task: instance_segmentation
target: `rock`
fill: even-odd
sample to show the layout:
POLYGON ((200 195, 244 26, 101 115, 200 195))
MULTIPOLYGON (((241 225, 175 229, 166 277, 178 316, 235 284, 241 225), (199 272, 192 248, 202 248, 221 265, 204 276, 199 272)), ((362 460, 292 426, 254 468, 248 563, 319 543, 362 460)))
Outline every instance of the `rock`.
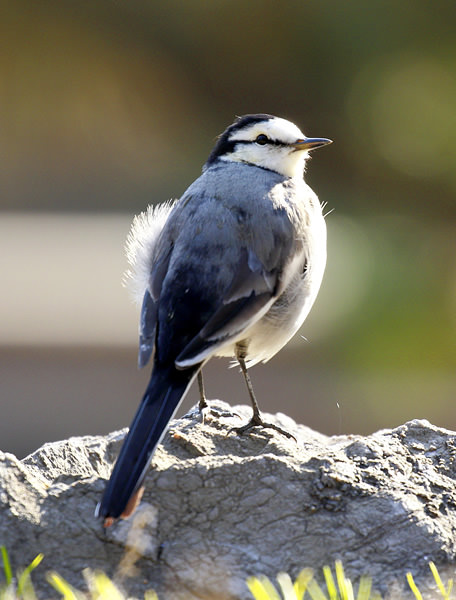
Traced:
MULTIPOLYGON (((393 584, 403 585, 408 570, 425 589, 429 583, 428 561, 434 560, 444 578, 447 569, 456 565, 456 434, 419 419, 366 437, 350 436, 326 437, 292 421, 283 414, 266 417, 295 435, 296 443, 271 430, 256 430, 240 437, 228 431, 241 422, 226 403, 213 402, 222 416, 207 414, 204 423, 196 410, 173 422, 164 441, 155 454, 140 507, 134 517, 105 530, 93 515, 125 432, 117 432, 104 437, 85 437, 47 444, 20 462, 12 455, 0 453, 0 544, 6 545, 14 567, 25 566, 41 551, 46 557, 32 577, 40 598, 55 596, 44 577, 45 570, 55 570, 79 589, 84 589, 83 568, 100 569, 119 582, 131 597, 143 598, 145 589, 155 588, 161 600, 252 599, 244 581, 251 575, 265 574, 272 579, 282 570, 294 577, 304 567, 319 568, 341 558, 347 575, 354 581, 362 574, 372 575, 375 588, 384 594, 393 584)), ((234 410, 246 421, 251 409, 237 406, 234 410)))

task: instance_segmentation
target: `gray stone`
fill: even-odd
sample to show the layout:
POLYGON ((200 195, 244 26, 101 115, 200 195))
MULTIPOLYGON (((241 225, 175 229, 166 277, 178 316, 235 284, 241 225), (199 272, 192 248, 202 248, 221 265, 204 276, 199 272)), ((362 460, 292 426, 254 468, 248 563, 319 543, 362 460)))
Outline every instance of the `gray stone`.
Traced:
POLYGON ((347 574, 354 582, 362 574, 372 575, 375 589, 394 596, 393 587, 405 583, 405 573, 410 570, 425 592, 430 585, 428 562, 434 560, 443 576, 456 565, 456 434, 419 419, 369 436, 343 436, 327 437, 295 423, 283 414, 266 418, 292 432, 297 442, 271 430, 256 430, 240 437, 229 430, 251 414, 248 407, 235 407, 236 415, 226 403, 214 402, 222 416, 207 413, 203 423, 196 410, 174 422, 154 457, 142 502, 134 517, 105 530, 93 514, 125 432, 117 432, 104 437, 85 437, 47 444, 20 462, 11 454, 0 453, 0 544, 5 544, 15 568, 26 565, 41 551, 46 557, 32 577, 40 598, 55 596, 45 579, 45 570, 55 570, 79 589, 84 589, 83 568, 101 569, 121 585, 131 597, 143 598, 145 589, 155 588, 161 600, 252 599, 245 583, 247 576, 263 574, 273 579, 282 570, 294 577, 304 567, 319 568, 341 558, 347 574))

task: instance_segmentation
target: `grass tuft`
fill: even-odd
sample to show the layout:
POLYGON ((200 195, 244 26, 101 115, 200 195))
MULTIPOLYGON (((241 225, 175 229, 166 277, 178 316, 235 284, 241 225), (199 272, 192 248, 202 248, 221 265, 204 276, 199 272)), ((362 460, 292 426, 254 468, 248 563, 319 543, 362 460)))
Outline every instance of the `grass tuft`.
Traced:
MULTIPOLYGON (((288 574, 280 572, 277 576, 277 588, 266 576, 250 577, 246 583, 255 600, 382 600, 380 595, 372 591, 372 583, 371 578, 364 576, 360 578, 356 598, 352 582, 346 576, 341 561, 336 561, 334 573, 329 566, 322 567, 326 590, 322 589, 314 577, 314 571, 308 568, 301 571, 294 583, 288 574)), ((74 588, 56 572, 47 573, 46 578, 50 585, 59 593, 62 600, 127 600, 121 591, 104 572, 85 569, 83 573, 89 592, 84 593, 74 588)), ((44 554, 39 554, 27 567, 14 576, 7 550, 4 546, 0 546, 0 553, 2 561, 5 583, 0 586, 0 600, 37 600, 31 579, 31 573, 40 565, 44 554)), ((445 586, 435 565, 432 561, 429 566, 442 600, 451 600, 451 593, 453 589, 453 579, 449 579, 447 586, 445 586)), ((424 600, 412 575, 409 571, 405 576, 415 600, 424 600)), ((144 600, 159 600, 157 595, 153 590, 145 591, 144 600)))
MULTIPOLYGON (((355 600, 353 588, 351 581, 346 576, 341 561, 335 561, 335 579, 330 566, 323 567, 323 573, 326 586, 326 593, 320 586, 314 578, 312 569, 303 569, 293 585, 288 575, 282 573, 277 576, 277 580, 281 594, 281 596, 267 577, 252 577, 247 580, 247 585, 255 600, 303 600, 306 593, 313 600, 355 600)), ((381 600, 379 594, 371 594, 371 579, 367 577, 361 577, 358 587, 358 592, 356 600, 381 600)))
POLYGON ((21 599, 32 600, 36 600, 36 596, 31 579, 31 573, 41 562, 44 556, 43 554, 38 554, 32 562, 23 570, 17 573, 17 578, 14 577, 6 547, 1 545, 0 550, 5 578, 5 584, 0 587, 0 600, 16 600, 21 599))

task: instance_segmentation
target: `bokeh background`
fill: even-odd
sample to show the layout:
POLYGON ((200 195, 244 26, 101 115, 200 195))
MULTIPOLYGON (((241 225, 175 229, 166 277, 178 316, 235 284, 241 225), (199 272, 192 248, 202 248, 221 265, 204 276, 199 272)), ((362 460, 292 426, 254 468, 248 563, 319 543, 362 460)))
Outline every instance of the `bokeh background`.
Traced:
MULTIPOLYGON (((126 264, 122 250, 132 216, 150 204, 179 196, 198 175, 216 137, 237 115, 265 111, 294 120, 308 135, 330 137, 336 143, 313 154, 306 179, 328 206, 329 263, 319 299, 296 340, 265 366, 256 366, 251 374, 263 410, 284 412, 325 433, 367 433, 415 418, 427 418, 437 425, 456 429, 456 258, 456 13, 453 0, 345 0, 211 0, 47 1, 0 1, 0 449, 23 456, 42 443, 73 435, 103 433, 129 424, 149 375, 136 369, 137 309, 120 283, 126 264)), ((225 362, 213 360, 206 370, 208 394, 234 404, 248 401, 240 375, 225 362)), ((196 390, 191 390, 182 411, 197 400, 196 390)))

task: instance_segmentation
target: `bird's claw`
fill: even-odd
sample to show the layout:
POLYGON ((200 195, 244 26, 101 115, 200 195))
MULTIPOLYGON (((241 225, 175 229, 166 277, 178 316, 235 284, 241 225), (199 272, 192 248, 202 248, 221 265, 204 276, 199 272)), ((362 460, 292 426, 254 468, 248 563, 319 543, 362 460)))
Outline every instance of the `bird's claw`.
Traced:
POLYGON ((243 426, 239 427, 231 428, 228 432, 228 434, 234 432, 242 436, 245 432, 249 431, 255 427, 261 427, 265 429, 272 429, 283 435, 289 439, 293 439, 296 443, 297 441, 296 437, 292 434, 284 429, 272 423, 265 422, 261 417, 257 416, 253 416, 249 422, 243 426))
POLYGON ((203 424, 205 421, 205 416, 209 414, 210 415, 217 418, 227 418, 236 417, 240 419, 243 418, 237 413, 232 411, 220 409, 209 405, 207 402, 200 402, 198 406, 201 417, 203 424))

